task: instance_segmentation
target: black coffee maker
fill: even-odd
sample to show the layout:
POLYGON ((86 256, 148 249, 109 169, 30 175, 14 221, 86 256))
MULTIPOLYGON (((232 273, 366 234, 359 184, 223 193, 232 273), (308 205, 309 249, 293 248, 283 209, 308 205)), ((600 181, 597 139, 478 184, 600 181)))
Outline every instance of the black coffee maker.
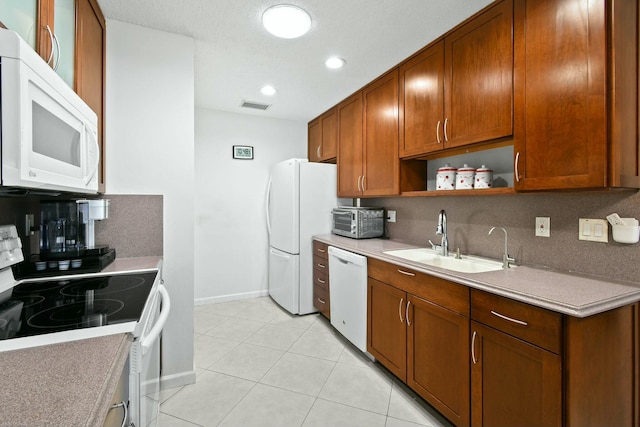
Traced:
POLYGON ((105 245, 95 245, 95 221, 108 219, 109 207, 109 199, 89 200, 88 199, 66 201, 41 201, 40 221, 39 254, 32 254, 16 273, 16 278, 37 277, 96 272, 100 271, 115 259, 115 250, 105 245))

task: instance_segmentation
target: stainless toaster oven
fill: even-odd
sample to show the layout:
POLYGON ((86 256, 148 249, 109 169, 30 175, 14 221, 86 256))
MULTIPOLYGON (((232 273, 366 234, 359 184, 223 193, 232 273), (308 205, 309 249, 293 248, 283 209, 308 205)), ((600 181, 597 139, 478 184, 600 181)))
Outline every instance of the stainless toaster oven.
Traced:
POLYGON ((362 207, 339 207, 332 210, 332 233, 338 235, 358 239, 379 237, 384 234, 384 208, 362 207))

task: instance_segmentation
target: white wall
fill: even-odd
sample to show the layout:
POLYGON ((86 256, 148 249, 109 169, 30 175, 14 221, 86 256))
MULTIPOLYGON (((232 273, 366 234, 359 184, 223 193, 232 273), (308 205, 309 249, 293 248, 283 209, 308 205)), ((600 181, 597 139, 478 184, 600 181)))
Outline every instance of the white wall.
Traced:
POLYGON ((195 229, 195 296, 196 304, 263 295, 267 295, 268 241, 264 206, 269 170, 274 163, 291 158, 307 158, 307 123, 230 113, 197 108, 195 118, 195 166, 196 170, 195 229), (232 160, 232 145, 248 145, 254 147, 254 160, 232 160))
POLYGON ((106 156, 106 188, 108 194, 162 194, 164 201, 163 234, 164 261, 163 277, 171 298, 171 312, 163 334, 163 380, 168 385, 179 385, 195 381, 193 362, 194 220, 193 216, 194 196, 194 39, 112 20, 107 23, 106 114, 105 124, 106 156))

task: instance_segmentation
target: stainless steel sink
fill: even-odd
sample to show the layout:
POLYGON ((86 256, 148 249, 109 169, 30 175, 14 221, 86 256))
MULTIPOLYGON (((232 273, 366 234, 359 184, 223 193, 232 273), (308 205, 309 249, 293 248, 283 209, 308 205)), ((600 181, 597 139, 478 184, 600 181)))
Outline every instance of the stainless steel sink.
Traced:
POLYGON ((503 266, 502 262, 471 256, 461 256, 460 260, 451 254, 446 257, 439 255, 430 248, 417 248, 415 249, 408 249, 388 251, 382 253, 418 263, 441 268, 458 272, 471 273, 477 273, 501 270, 503 266))

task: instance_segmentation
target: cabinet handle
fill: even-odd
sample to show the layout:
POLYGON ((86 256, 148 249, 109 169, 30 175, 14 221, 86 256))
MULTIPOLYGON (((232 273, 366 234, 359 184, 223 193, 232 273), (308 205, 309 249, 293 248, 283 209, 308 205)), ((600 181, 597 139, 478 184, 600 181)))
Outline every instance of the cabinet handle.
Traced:
POLYGON ((327 251, 321 248, 318 248, 317 251, 323 253, 324 253, 326 252, 327 251))
POLYGON ((519 320, 503 315, 492 310, 491 313, 492 314, 502 319, 521 325, 526 326, 528 326, 528 323, 524 321, 519 320))
POLYGON ((316 298, 318 302, 322 304, 326 304, 326 301, 325 301, 318 297, 319 298, 316 298))
POLYGON ((472 338, 471 349, 472 361, 474 365, 477 364, 477 360, 475 354, 475 343, 477 335, 477 332, 475 331, 474 330, 472 338))
POLYGON ((321 148, 319 145, 317 148, 317 157, 320 158, 321 156, 321 148))
POLYGON ((517 152, 515 157, 514 166, 515 176, 516 182, 520 182, 520 180, 518 168, 520 152, 517 152))
POLYGON ((366 177, 364 174, 362 177, 362 191, 364 192, 366 189, 365 181, 366 177))
POLYGON ((444 140, 447 141, 448 141, 447 129, 448 119, 449 118, 445 118, 444 124, 443 129, 444 127, 444 140))
POLYGON ((402 317, 402 306, 404 301, 404 297, 403 299, 402 297, 399 303, 398 311, 401 324, 402 323, 404 323, 404 319, 402 317))
POLYGON ((358 192, 362 191, 361 188, 361 180, 362 176, 359 176, 358 178, 358 182, 357 186, 358 188, 358 192))
POLYGON ((326 284, 326 281, 323 280, 319 278, 317 278, 317 281, 322 284, 326 284))
POLYGON ((439 120, 437 123, 436 129, 437 143, 440 144, 441 142, 439 130, 440 130, 441 121, 439 120))
POLYGON ((327 267, 326 266, 322 264, 318 263, 316 265, 321 268, 323 269, 327 267))
POLYGON ((410 301, 408 301, 406 307, 405 314, 405 318, 408 326, 411 326, 411 323, 409 319, 409 313, 410 301))
POLYGON ((397 271, 402 274, 409 276, 415 276, 415 273, 408 272, 398 269, 397 271))
POLYGON ((54 36, 48 24, 45 28, 49 35, 50 39, 51 46, 51 50, 50 55, 47 61, 46 60, 47 64, 50 64, 53 58, 54 52, 54 36))

